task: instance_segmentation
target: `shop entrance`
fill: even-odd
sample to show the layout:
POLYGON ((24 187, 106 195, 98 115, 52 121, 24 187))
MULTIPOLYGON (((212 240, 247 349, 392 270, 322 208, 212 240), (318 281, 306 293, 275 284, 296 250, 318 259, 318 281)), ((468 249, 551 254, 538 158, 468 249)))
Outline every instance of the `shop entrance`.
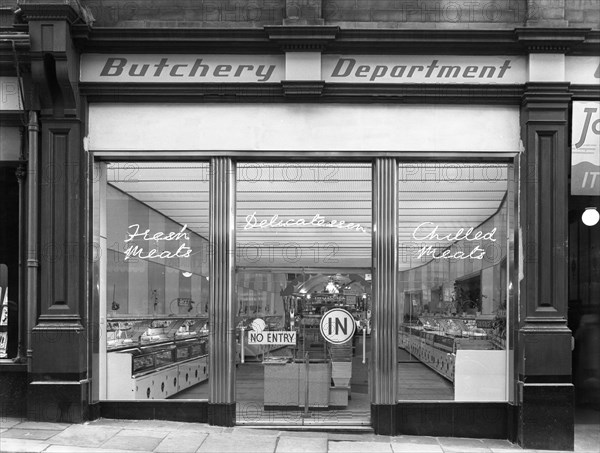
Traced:
POLYGON ((237 347, 236 379, 237 425, 309 425, 370 426, 369 379, 371 292, 371 170, 370 164, 238 164, 237 175, 236 219, 237 305, 236 329, 237 347))

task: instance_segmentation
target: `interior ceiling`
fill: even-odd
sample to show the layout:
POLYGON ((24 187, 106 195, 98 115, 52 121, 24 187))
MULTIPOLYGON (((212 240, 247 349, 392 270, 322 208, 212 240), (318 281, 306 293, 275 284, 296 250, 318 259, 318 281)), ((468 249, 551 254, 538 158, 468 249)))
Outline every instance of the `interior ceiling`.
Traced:
MULTIPOLYGON (((269 248, 273 254, 286 247, 298 247, 308 262, 294 262, 295 267, 310 266, 316 250, 335 249, 336 262, 322 262, 320 267, 370 267, 371 251, 371 165, 354 163, 317 164, 311 163, 275 164, 239 163, 237 173, 236 240, 238 244, 269 248), (277 220, 303 219, 308 224, 318 214, 326 223, 333 221, 360 224, 360 229, 327 228, 312 225, 280 227, 246 228, 253 214, 259 223, 277 216, 277 220)), ((507 188, 507 166, 499 164, 400 164, 399 169, 399 250, 401 271, 411 266, 410 258, 423 244, 445 249, 452 241, 415 241, 412 236, 415 227, 424 222, 431 222, 438 226, 438 234, 443 235, 479 225, 498 210, 507 188)), ((206 238, 209 234, 208 212, 209 202, 209 164, 197 162, 119 162, 108 165, 108 182, 126 193, 206 238)), ((287 265, 291 263, 262 260, 258 265, 287 265)))

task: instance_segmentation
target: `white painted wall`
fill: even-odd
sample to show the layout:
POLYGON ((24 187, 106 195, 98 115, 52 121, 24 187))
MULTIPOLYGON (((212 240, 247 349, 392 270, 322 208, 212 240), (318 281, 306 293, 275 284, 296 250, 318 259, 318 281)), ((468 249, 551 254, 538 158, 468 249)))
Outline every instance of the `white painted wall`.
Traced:
POLYGON ((89 108, 89 134, 85 142, 86 149, 96 152, 109 151, 125 151, 129 152, 164 151, 348 151, 499 152, 518 152, 520 147, 519 110, 517 106, 469 106, 390 105, 270 104, 157 104, 92 104, 89 108))

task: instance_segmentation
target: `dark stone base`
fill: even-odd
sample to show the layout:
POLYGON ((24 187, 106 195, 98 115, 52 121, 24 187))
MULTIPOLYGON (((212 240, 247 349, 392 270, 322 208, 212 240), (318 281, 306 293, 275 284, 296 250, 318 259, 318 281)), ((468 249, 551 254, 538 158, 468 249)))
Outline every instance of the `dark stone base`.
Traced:
POLYGON ((27 410, 27 392, 28 378, 26 365, 10 364, 2 364, 0 367, 0 419, 7 416, 16 417, 25 417, 27 410))
POLYGON ((212 425, 231 427, 235 426, 236 414, 236 403, 208 403, 208 423, 212 425))
POLYGON ((518 428, 518 442, 523 448, 536 449, 574 450, 574 387, 570 384, 528 384, 519 382, 519 386, 522 392, 522 405, 519 409, 518 428))
POLYGON ((379 405, 371 404, 371 421, 375 434, 382 435, 395 435, 397 432, 397 404, 383 405, 379 405))
POLYGON ((54 381, 34 381, 29 386, 27 408, 27 418, 32 421, 62 422, 65 423, 80 423, 89 420, 88 401, 89 383, 86 379, 81 381, 67 382, 62 381, 58 382, 54 381))
POLYGON ((442 403, 436 402, 427 403, 421 402, 417 403, 399 403, 397 409, 397 434, 423 436, 509 439, 509 427, 510 411, 508 403, 485 403, 453 402, 442 403))
POLYGON ((203 423, 208 423, 208 401, 202 401, 153 400, 148 401, 104 401, 97 404, 99 407, 99 416, 104 418, 119 419, 127 419, 150 420, 154 419, 176 421, 203 423))

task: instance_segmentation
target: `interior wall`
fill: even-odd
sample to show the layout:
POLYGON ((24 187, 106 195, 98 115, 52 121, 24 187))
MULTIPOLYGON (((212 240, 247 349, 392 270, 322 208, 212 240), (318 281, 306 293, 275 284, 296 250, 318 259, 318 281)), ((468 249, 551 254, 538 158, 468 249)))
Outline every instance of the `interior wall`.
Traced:
POLYGON ((189 306, 178 306, 177 298, 191 299, 194 303, 193 314, 206 314, 208 306, 208 269, 207 262, 208 240, 187 229, 190 240, 172 241, 132 241, 125 244, 130 225, 139 224, 141 232, 149 228, 152 234, 159 232, 178 232, 182 229, 181 225, 110 185, 107 185, 107 293, 108 299, 107 310, 111 311, 112 301, 119 305, 119 310, 112 310, 112 315, 127 314, 186 314, 189 306), (141 259, 133 257, 126 260, 125 250, 131 245, 138 245, 144 249, 144 254, 148 253, 150 244, 156 244, 157 249, 175 253, 182 242, 192 249, 192 258, 155 258, 141 259), (191 272, 191 277, 184 277, 183 272, 191 272))

